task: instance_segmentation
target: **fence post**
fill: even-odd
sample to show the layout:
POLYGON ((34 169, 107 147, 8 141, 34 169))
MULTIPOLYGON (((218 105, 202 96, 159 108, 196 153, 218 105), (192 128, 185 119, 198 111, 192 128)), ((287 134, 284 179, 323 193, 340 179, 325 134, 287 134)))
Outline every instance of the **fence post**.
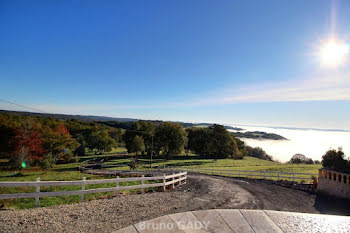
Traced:
POLYGON ((238 173, 238 177, 241 177, 240 173, 241 171, 239 169, 238 173))
POLYGON ((119 192, 118 187, 119 189, 119 176, 117 176, 116 179, 116 190, 115 195, 118 196, 119 192))
POLYGON ((294 171, 292 172, 293 176, 293 184, 295 181, 295 176, 294 171))
POLYGON ((280 179, 280 171, 278 171, 278 182, 280 179))
MULTIPOLYGON (((39 185, 40 181, 40 177, 38 177, 37 179, 36 177, 36 181, 38 184, 36 186, 36 193, 40 193, 40 183, 39 185)), ((39 196, 36 196, 35 199, 35 207, 38 208, 39 206, 39 196)))
POLYGON ((252 173, 252 171, 250 171, 250 178, 252 179, 253 178, 252 173))
POLYGON ((85 185, 86 177, 83 177, 82 190, 82 192, 80 196, 80 202, 83 202, 84 201, 84 197, 85 193, 84 195, 85 188, 85 185))
POLYGON ((166 190, 166 183, 165 185, 166 181, 166 176, 167 175, 163 174, 163 189, 164 193, 166 190))
POLYGON ((141 186, 142 186, 141 191, 143 195, 144 193, 144 178, 143 180, 144 176, 145 175, 142 175, 141 186))
POLYGON ((212 176, 214 173, 214 169, 212 167, 212 176))
POLYGON ((266 170, 264 170, 264 178, 266 181, 266 170))
MULTIPOLYGON (((175 189, 175 182, 174 184, 175 177, 172 178, 173 183, 172 184, 172 188, 175 189)), ((173 175, 175 174, 174 172, 173 175)))

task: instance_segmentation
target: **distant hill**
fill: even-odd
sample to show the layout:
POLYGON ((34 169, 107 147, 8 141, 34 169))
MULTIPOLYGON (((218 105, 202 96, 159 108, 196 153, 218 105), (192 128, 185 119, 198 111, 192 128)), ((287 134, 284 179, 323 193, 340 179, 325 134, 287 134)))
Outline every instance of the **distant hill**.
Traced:
MULTIPOLYGON (((0 110, 0 113, 5 113, 16 114, 26 116, 37 116, 49 118, 50 117, 60 120, 70 120, 74 119, 79 120, 91 122, 98 122, 103 123, 112 127, 129 129, 131 126, 131 122, 138 121, 142 119, 128 118, 122 118, 102 116, 86 115, 74 115, 60 114, 42 113, 30 112, 14 111, 0 110)), ((212 123, 195 123, 175 122, 181 124, 185 127, 208 127, 214 124, 212 123)), ((239 131, 244 129, 241 128, 234 127, 228 126, 224 126, 228 129, 239 131)), ((151 122, 158 124, 163 122, 158 120, 148 120, 151 122)))
MULTIPOLYGON (((213 123, 192 123, 176 122, 181 124, 185 127, 208 127, 213 125, 213 123)), ((226 129, 234 130, 239 131, 244 130, 241 128, 235 127, 224 125, 226 129)))
POLYGON ((272 133, 268 133, 259 131, 249 131, 247 132, 233 132, 232 134, 237 137, 242 138, 259 139, 280 140, 287 140, 286 138, 280 135, 272 133))
POLYGON ((83 115, 74 115, 60 114, 42 113, 28 112, 14 111, 0 110, 0 113, 8 113, 21 115, 28 116, 34 116, 47 117, 47 118, 51 117, 60 120, 69 120, 73 119, 85 121, 102 121, 100 122, 107 121, 112 121, 127 122, 138 121, 138 119, 128 118, 123 118, 109 117, 103 116, 83 115))

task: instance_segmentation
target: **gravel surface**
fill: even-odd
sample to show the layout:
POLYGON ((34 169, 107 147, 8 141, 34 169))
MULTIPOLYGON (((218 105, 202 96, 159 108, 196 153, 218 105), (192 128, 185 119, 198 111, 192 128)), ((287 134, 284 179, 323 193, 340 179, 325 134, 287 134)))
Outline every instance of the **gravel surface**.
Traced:
MULTIPOLYGON (((333 213, 328 210, 326 201, 318 199, 315 195, 277 185, 267 181, 259 181, 243 179, 237 179, 200 175, 190 175, 186 184, 172 191, 130 195, 120 195, 114 198, 95 200, 83 203, 22 210, 8 210, 0 211, 0 232, 111 232, 135 223, 168 214, 193 210, 219 208, 263 209, 315 213, 333 213)), ((349 208, 345 207, 344 214, 349 214, 349 208)))

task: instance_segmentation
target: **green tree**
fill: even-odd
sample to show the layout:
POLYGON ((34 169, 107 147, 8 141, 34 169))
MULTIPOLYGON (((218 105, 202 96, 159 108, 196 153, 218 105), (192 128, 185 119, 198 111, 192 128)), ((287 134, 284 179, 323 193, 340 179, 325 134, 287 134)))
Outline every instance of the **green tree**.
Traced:
POLYGON ((247 154, 249 156, 257 158, 266 160, 273 161, 272 157, 265 152, 262 148, 258 147, 253 147, 255 148, 248 146, 246 146, 247 154))
POLYGON ((322 156, 322 166, 327 169, 342 172, 350 172, 350 166, 349 161, 348 161, 343 157, 345 156, 343 150, 342 152, 342 148, 339 148, 338 151, 333 149, 326 152, 326 154, 322 156))
POLYGON ((55 163, 54 159, 51 153, 48 153, 44 155, 42 160, 41 160, 39 164, 42 169, 46 171, 49 169, 54 167, 55 163))
POLYGON ((138 135, 135 135, 135 136, 130 146, 130 152, 128 149, 128 152, 133 153, 137 154, 136 155, 137 157, 138 153, 139 152, 143 152, 145 150, 145 146, 144 141, 142 137, 138 135))
POLYGON ((125 143, 125 145, 128 150, 129 151, 135 136, 138 135, 142 137, 144 141, 145 146, 145 150, 148 156, 151 152, 152 146, 152 138, 155 134, 155 126, 152 122, 146 121, 136 121, 138 122, 134 122, 130 128, 131 129, 127 129, 125 133, 123 138, 125 143))
POLYGON ((242 153, 243 156, 247 156, 248 154, 247 147, 244 142, 245 141, 243 141, 231 134, 231 135, 233 138, 237 143, 238 150, 242 153))
POLYGON ((234 139, 226 129, 224 126, 216 124, 212 125, 214 126, 209 127, 212 132, 212 142, 213 140, 212 147, 212 154, 216 160, 217 158, 223 157, 242 158, 242 155, 243 156, 239 150, 236 142, 234 139))
POLYGON ((156 128, 155 135, 155 141, 156 149, 159 153, 160 150, 164 154, 167 159, 169 158, 169 155, 175 155, 181 153, 184 149, 184 148, 187 143, 187 134, 181 124, 168 122, 163 122, 156 128))
POLYGON ((77 140, 80 145, 74 152, 74 155, 84 156, 85 154, 85 149, 89 147, 88 146, 89 138, 92 132, 92 128, 93 128, 95 124, 93 123, 85 122, 74 119, 67 121, 65 121, 65 123, 69 132, 75 140, 77 140))
POLYGON ((154 123, 147 121, 139 121, 135 124, 137 124, 137 129, 143 132, 142 135, 143 140, 144 140, 146 154, 149 155, 151 154, 152 146, 152 138, 155 134, 155 127, 154 123))
POLYGON ((108 132, 109 134, 112 139, 114 139, 117 144, 120 144, 122 142, 123 136, 123 131, 122 129, 110 128, 109 127, 108 132))
POLYGON ((108 129, 101 127, 95 126, 91 131, 91 133, 88 138, 88 147, 91 151, 96 150, 96 153, 101 154, 104 152, 113 150, 111 149, 116 146, 116 142, 115 141, 110 135, 108 131, 108 129))
POLYGON ((312 164, 314 163, 312 159, 311 158, 307 158, 305 155, 301 154, 296 154, 294 155, 293 155, 289 162, 290 163, 295 164, 299 164, 303 163, 308 164, 312 164))
POLYGON ((203 128, 193 127, 187 129, 188 137, 188 141, 187 148, 196 154, 209 156, 213 153, 211 151, 212 149, 212 133, 210 129, 208 128, 203 128))
POLYGON ((215 159, 224 158, 231 157, 229 158, 240 159, 247 154, 245 147, 244 142, 234 137, 228 132, 224 126, 215 124, 207 128, 197 128, 195 127, 187 129, 188 135, 188 149, 189 149, 197 154, 202 155, 208 156, 215 159))

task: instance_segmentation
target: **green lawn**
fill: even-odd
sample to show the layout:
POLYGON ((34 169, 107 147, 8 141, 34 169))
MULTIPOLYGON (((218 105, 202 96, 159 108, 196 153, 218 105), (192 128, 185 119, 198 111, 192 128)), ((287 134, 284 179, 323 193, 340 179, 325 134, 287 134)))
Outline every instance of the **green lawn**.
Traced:
MULTIPOLYGON (((159 156, 154 156, 153 163, 153 167, 173 166, 178 168, 185 167, 203 168, 219 170, 237 170, 270 171, 292 172, 317 173, 321 165, 309 165, 303 164, 299 165, 293 164, 284 164, 250 157, 246 157, 242 160, 224 159, 213 160, 213 159, 202 158, 192 155, 188 156, 175 156, 167 160, 159 156)), ((78 167, 80 163, 72 163, 68 164, 57 165, 46 173, 38 168, 30 168, 23 171, 21 176, 14 176, 14 171, 0 171, 0 181, 35 181, 38 176, 43 181, 56 181, 81 180, 84 176, 88 179, 100 179, 105 177, 83 174, 78 171, 78 167)), ((118 170, 129 170, 128 164, 134 156, 117 155, 115 152, 119 152, 126 149, 120 148, 111 153, 107 153, 100 155, 89 154, 78 158, 80 162, 96 158, 108 160, 105 164, 113 166, 107 169, 118 170)), ((40 206, 48 206, 53 205, 79 202, 80 196, 62 196, 60 197, 49 197, 40 199, 40 206)), ((34 198, 29 199, 3 200, 0 203, 4 204, 6 208, 29 208, 34 207, 34 198)), ((22 187, 18 188, 0 188, 0 194, 22 192, 34 192, 34 187, 22 187)), ((51 186, 49 187, 42 187, 40 191, 60 191, 77 190, 81 188, 80 186, 59 186, 55 187, 51 186)), ((150 168, 150 160, 145 157, 138 160, 138 170, 145 170, 150 168)), ((89 200, 113 195, 113 193, 99 193, 86 195, 86 200, 89 200)), ((100 184, 96 185, 88 185, 86 189, 107 187, 111 187, 115 184, 100 184)), ((137 182, 125 182, 120 185, 133 185, 138 184, 137 182)), ((134 190, 124 192, 136 192, 134 190)))
MULTIPOLYGON (((80 173, 78 170, 79 163, 56 165, 55 168, 45 172, 37 168, 29 169, 22 171, 22 176, 12 176, 16 171, 0 171, 0 181, 35 181, 38 176, 41 181, 58 181, 81 180, 85 177, 88 179, 106 179, 106 177, 96 176, 80 173)), ((80 196, 76 195, 74 196, 64 196, 40 198, 40 207, 62 204, 75 203, 80 201, 80 196)), ((1 200, 0 203, 6 207, 4 208, 17 208, 21 209, 26 208, 33 208, 35 203, 34 198, 28 198, 24 199, 15 199, 1 200)), ((66 191, 75 190, 80 190, 82 186, 48 186, 46 187, 42 186, 40 190, 44 192, 66 191)), ((35 187, 18 187, 10 188, 0 187, 0 194, 15 193, 35 192, 35 187)), ((113 192, 106 192, 104 193, 89 194, 85 195, 85 200, 90 200, 112 196, 113 192)), ((116 186, 112 183, 110 184, 101 184, 87 185, 86 189, 104 188, 116 186)), ((120 186, 128 186, 141 184, 141 182, 121 182, 120 186)), ((126 190, 119 193, 133 193, 140 190, 126 190)), ((154 183, 154 181, 145 181, 145 183, 154 183)))
MULTIPOLYGON (((238 170, 267 171, 295 172, 312 173, 317 173, 319 168, 321 168, 321 165, 299 164, 294 164, 280 163, 271 161, 263 160, 251 157, 246 157, 241 160, 225 159, 221 159, 215 160, 211 159, 199 158, 195 156, 175 156, 167 160, 163 158, 155 157, 153 160, 153 167, 171 166, 180 168, 184 167, 205 168, 219 170, 238 170)), ((124 169, 128 169, 127 164, 131 160, 128 158, 124 158, 122 159, 114 159, 107 162, 105 164, 114 165, 123 165, 120 167, 110 168, 114 170, 124 169)), ((140 158, 138 164, 139 164, 138 169, 142 170, 145 169, 149 169, 150 165, 149 159, 144 159, 140 158)))

